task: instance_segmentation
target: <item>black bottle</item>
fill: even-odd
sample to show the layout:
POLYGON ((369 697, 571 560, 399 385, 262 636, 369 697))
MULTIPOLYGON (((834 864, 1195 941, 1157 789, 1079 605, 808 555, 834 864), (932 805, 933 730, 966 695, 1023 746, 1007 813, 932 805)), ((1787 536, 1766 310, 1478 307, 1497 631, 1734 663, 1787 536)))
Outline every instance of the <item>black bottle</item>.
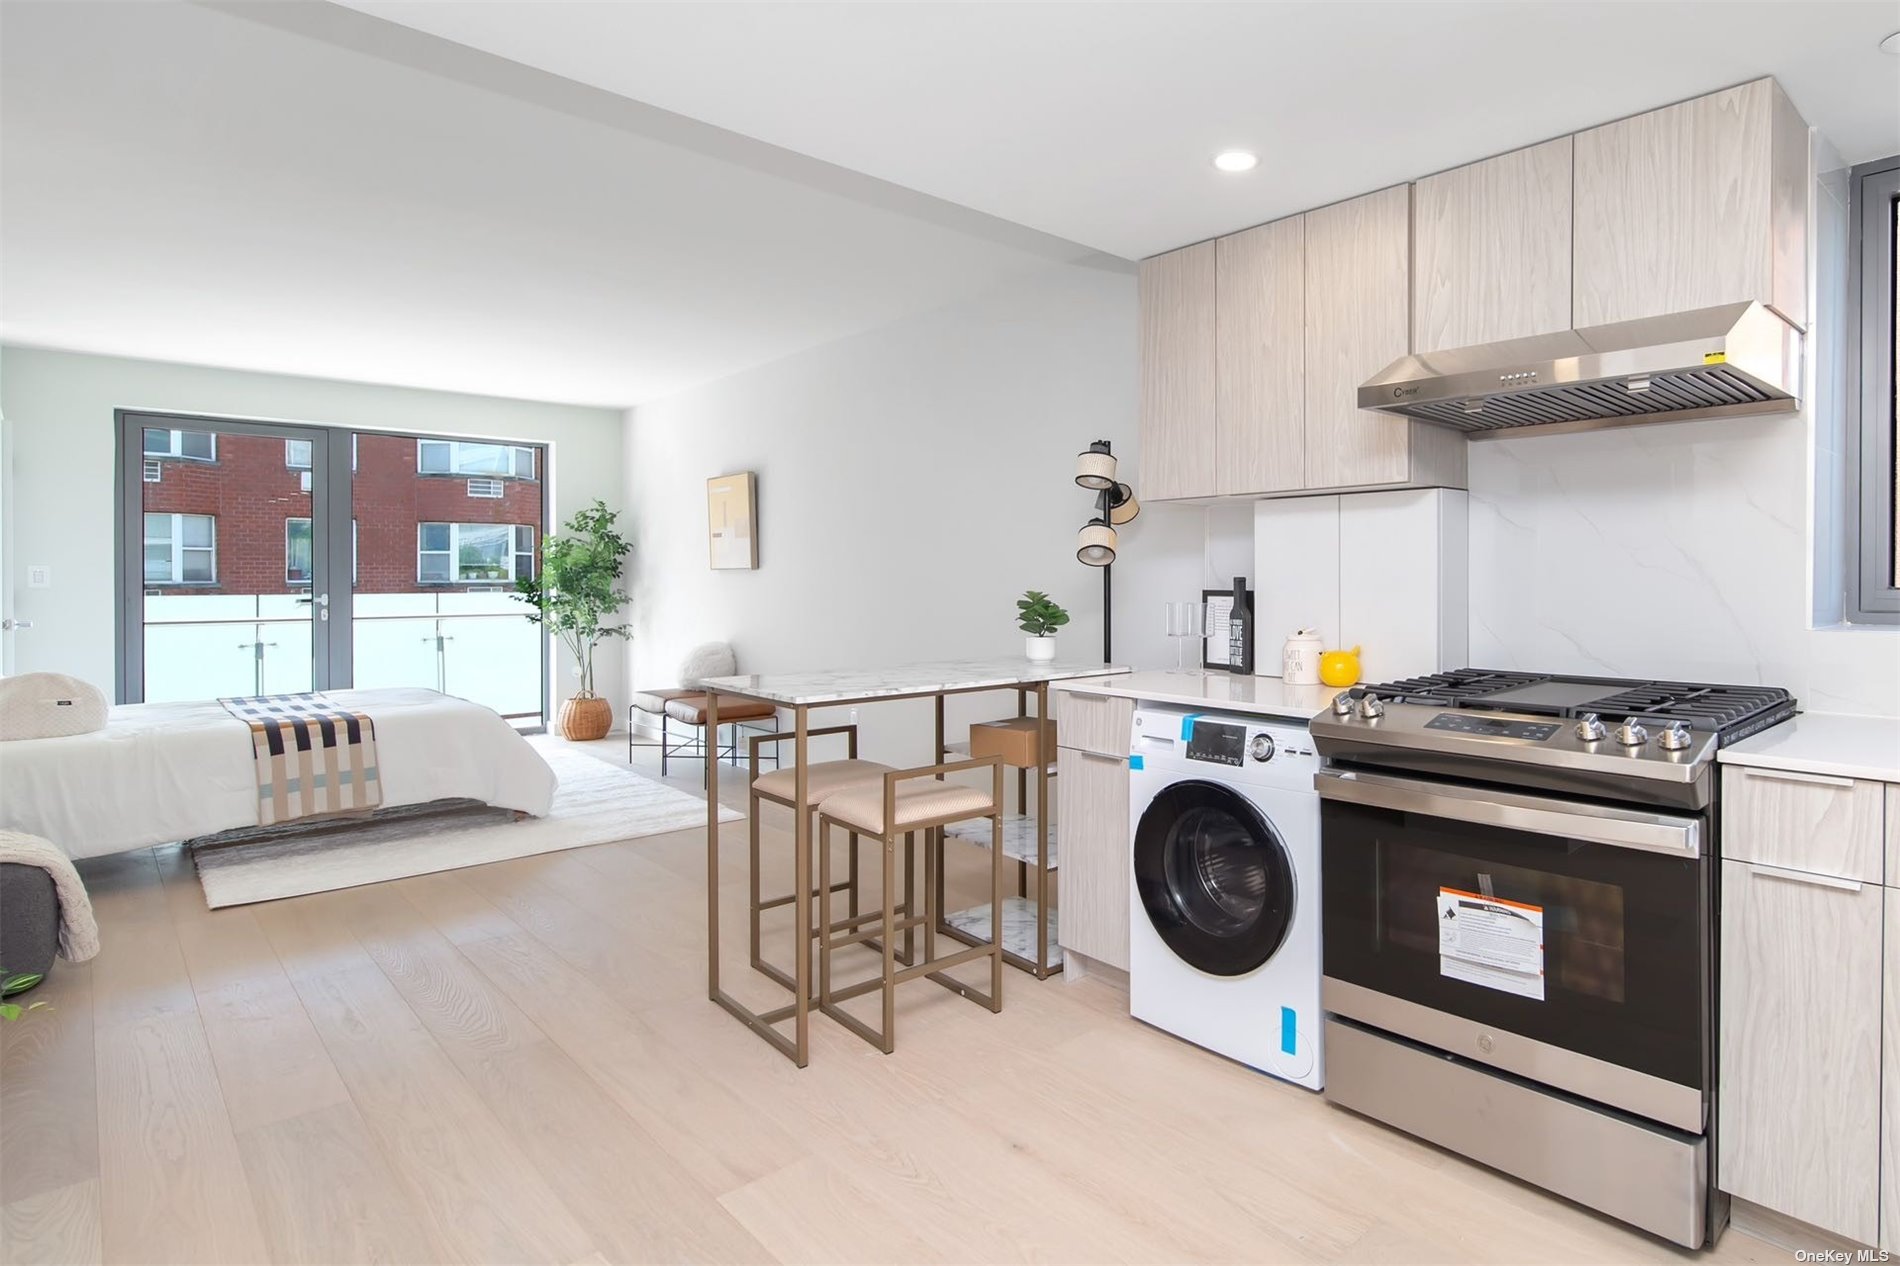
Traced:
POLYGON ((1244 576, 1234 579, 1233 602, 1229 625, 1229 651, 1228 658, 1231 671, 1236 674, 1252 675, 1254 671, 1254 615, 1248 601, 1248 590, 1244 576))

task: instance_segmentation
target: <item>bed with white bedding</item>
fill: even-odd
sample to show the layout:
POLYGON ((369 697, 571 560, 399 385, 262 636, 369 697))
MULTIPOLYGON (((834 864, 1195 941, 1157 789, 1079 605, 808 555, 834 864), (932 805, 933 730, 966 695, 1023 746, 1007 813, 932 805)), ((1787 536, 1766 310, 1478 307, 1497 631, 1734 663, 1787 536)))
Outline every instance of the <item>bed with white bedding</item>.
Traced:
MULTIPOLYGON (((92 733, 0 743, 0 826, 44 837, 77 859, 258 826, 258 783, 251 729, 216 700, 119 706, 110 710, 105 728, 92 733)), ((548 813, 558 779, 529 743, 491 709, 424 688, 324 691, 340 707, 367 715, 374 725, 384 809, 461 798, 540 817, 548 813)))

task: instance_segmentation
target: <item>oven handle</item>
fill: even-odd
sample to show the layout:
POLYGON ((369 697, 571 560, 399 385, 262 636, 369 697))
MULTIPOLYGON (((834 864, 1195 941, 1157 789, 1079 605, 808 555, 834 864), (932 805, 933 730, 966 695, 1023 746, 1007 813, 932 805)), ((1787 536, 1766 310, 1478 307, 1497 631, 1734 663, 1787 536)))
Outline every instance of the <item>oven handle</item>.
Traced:
POLYGON ((1507 792, 1426 783, 1365 772, 1325 770, 1315 774, 1315 789, 1323 799, 1600 844, 1692 858, 1701 857, 1702 824, 1694 819, 1603 805, 1582 806, 1571 802, 1507 792))

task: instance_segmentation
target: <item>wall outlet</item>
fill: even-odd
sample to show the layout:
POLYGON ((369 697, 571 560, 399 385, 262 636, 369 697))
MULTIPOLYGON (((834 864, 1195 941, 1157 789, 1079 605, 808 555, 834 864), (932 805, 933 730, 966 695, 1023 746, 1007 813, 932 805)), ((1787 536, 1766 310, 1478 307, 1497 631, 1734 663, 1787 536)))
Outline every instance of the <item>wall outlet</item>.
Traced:
POLYGON ((52 584, 50 566, 43 564, 30 564, 27 568, 27 588, 40 589, 50 588, 52 584))

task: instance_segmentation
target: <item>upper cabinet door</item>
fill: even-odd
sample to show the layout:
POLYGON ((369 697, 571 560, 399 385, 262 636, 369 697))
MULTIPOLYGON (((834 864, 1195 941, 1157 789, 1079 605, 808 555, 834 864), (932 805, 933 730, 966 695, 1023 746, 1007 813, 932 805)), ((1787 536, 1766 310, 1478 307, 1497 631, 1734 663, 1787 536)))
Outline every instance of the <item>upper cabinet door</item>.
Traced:
POLYGON ((1413 188, 1413 302, 1412 351, 1419 353, 1563 331, 1571 327, 1572 139, 1565 137, 1420 180, 1413 188))
POLYGON ((1215 496, 1216 336, 1216 245, 1209 241, 1145 260, 1139 266, 1140 376, 1140 454, 1138 495, 1146 501, 1215 496))
POLYGON ((1806 327, 1806 225, 1809 172, 1807 128, 1774 81, 1763 79, 1575 135, 1574 323, 1578 328, 1752 300, 1767 303, 1798 326, 1806 327))
POLYGON ((1218 492, 1223 495, 1264 493, 1302 488, 1304 476, 1304 226, 1299 216, 1217 239, 1217 440, 1218 492))
POLYGON ((1410 349, 1409 285, 1410 186, 1397 186, 1305 214, 1305 486, 1314 489, 1403 482, 1411 477, 1410 423, 1402 416, 1357 409, 1357 390, 1362 383, 1410 349))

